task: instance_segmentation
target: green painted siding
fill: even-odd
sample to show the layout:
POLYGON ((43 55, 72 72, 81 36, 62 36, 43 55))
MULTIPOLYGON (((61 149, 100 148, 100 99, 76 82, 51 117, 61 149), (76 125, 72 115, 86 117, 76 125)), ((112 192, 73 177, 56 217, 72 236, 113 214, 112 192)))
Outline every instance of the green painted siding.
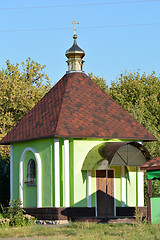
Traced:
MULTIPOLYGON (((74 148, 74 207, 86 207, 87 205, 87 171, 81 171, 84 160, 89 151, 96 145, 104 141, 100 140, 81 140, 77 139, 73 140, 74 148)), ((95 191, 95 178, 92 178, 91 181, 92 191, 95 191)), ((95 202, 94 205, 95 207, 95 202)))
POLYGON ((151 223, 160 223, 160 197, 152 197, 151 199, 150 197, 151 207, 151 223))
MULTIPOLYGON (((30 147, 35 148, 39 153, 41 158, 42 164, 42 207, 51 207, 55 205, 54 186, 54 139, 45 139, 25 142, 23 143, 14 143, 13 146, 13 199, 19 198, 19 166, 20 158, 25 148, 30 147)), ((95 146, 99 144, 107 141, 112 142, 121 142, 121 140, 91 139, 69 139, 69 165, 70 173, 69 177, 70 191, 70 207, 87 207, 87 171, 82 171, 82 166, 85 158, 90 150, 95 146)), ((136 206, 137 200, 137 175, 135 167, 128 167, 126 173, 126 206, 136 206)), ((60 165, 60 206, 63 207, 64 205, 64 139, 60 137, 59 141, 60 165)), ((24 206, 29 207, 35 207, 37 200, 37 186, 26 186, 24 183, 24 206)), ((121 191, 122 187, 121 182, 121 166, 111 166, 115 171, 115 190, 116 206, 121 206, 121 191)), ((95 171, 91 171, 91 202, 92 206, 96 206, 96 180, 95 171)), ((24 182, 27 175, 27 165, 30 158, 35 159, 33 153, 29 152, 26 156, 24 162, 24 182)))
MULTIPOLYGON (((23 206, 26 207, 36 207, 37 205, 37 186, 27 186, 27 183, 25 183, 27 180, 27 169, 28 163, 30 159, 34 159, 35 160, 34 154, 32 152, 28 152, 26 155, 24 162, 23 168, 24 176, 24 199, 23 206)), ((37 183, 37 178, 36 180, 36 185, 37 183)), ((37 170, 37 165, 36 168, 37 170)), ((36 161, 35 162, 36 164, 36 161)))
MULTIPOLYGON (((14 143, 13 146, 13 199, 15 199, 19 198, 19 166, 20 158, 25 148, 30 147, 34 148, 39 152, 42 162, 42 206, 48 207, 52 206, 53 199, 52 201, 53 195, 52 191, 53 187, 53 182, 52 177, 53 171, 52 160, 52 151, 53 139, 41 139, 43 140, 38 140, 21 143, 14 143)), ((24 202, 28 201, 26 195, 26 193, 24 197, 24 202)), ((30 206, 32 203, 30 200, 28 203, 30 206)), ((35 191, 33 189, 33 187, 31 191, 35 191)), ((27 158, 28 153, 25 157, 27 158)), ((35 199, 35 195, 33 192, 34 197, 35 199)), ((30 188, 32 187, 28 187, 28 189, 30 188)), ((26 190, 29 191, 31 190, 26 190)))
MULTIPOLYGON (((87 193, 87 171, 81 171, 84 160, 89 151, 95 146, 99 144, 107 141, 110 142, 122 142, 122 140, 114 139, 116 140, 96 139, 74 139, 73 141, 74 167, 74 205, 71 206, 78 207, 86 207, 87 205, 87 197, 86 199, 87 193)), ((115 170, 116 168, 115 174, 117 179, 116 180, 115 189, 116 187, 116 194, 117 202, 116 200, 117 205, 120 205, 120 201, 121 197, 120 192, 121 192, 121 188, 120 183, 121 185, 121 180, 117 178, 120 176, 120 167, 116 167, 115 170)), ((95 189, 95 180, 96 180, 92 172, 91 184, 92 200, 92 206, 95 206, 95 193, 94 195, 95 189)), ((124 142, 128 140, 123 140, 124 142)))

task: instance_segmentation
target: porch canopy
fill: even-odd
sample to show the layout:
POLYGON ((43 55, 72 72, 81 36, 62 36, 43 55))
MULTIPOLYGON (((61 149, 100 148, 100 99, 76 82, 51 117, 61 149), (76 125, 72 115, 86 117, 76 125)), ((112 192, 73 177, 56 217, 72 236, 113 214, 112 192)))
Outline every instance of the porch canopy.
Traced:
POLYGON ((158 156, 156 157, 151 160, 147 162, 141 166, 140 167, 141 170, 146 170, 147 172, 147 179, 150 180, 150 179, 154 180, 155 179, 159 179, 160 181, 160 156, 158 156))
POLYGON ((98 145, 97 145, 90 150, 85 158, 82 168, 82 170, 102 170, 109 169, 111 165, 112 166, 139 166, 143 164, 147 161, 151 159, 151 157, 148 151, 142 144, 135 142, 106 142, 98 145))
POLYGON ((158 179, 159 181, 160 179, 160 156, 157 156, 144 164, 140 166, 140 170, 145 170, 147 171, 148 193, 148 219, 150 223, 160 223, 160 207, 159 209, 160 203, 160 197, 158 196, 153 196, 152 187, 152 180, 158 179))

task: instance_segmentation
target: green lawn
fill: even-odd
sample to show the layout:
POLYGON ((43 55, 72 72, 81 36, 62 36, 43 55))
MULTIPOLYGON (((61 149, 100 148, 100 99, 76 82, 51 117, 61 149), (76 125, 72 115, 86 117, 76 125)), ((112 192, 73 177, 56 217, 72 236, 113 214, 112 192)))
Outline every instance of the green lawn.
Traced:
POLYGON ((45 226, 35 225, 31 227, 6 228, 0 229, 0 238, 15 237, 20 238, 25 237, 46 236, 51 237, 55 239, 97 239, 99 240, 104 239, 115 240, 113 239, 122 240, 120 239, 132 240, 136 239, 137 240, 143 239, 156 240, 160 239, 160 224, 154 225, 138 223, 140 224, 106 224, 84 223, 71 223, 71 224, 60 226, 61 225, 52 227, 50 226, 45 226))

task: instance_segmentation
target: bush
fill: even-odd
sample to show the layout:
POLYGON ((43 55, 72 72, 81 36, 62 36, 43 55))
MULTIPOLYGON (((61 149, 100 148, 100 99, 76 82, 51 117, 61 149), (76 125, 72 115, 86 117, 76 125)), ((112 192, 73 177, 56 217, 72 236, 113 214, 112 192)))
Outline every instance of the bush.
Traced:
MULTIPOLYGON (((0 219, 3 224, 0 224, 0 227, 4 227, 5 226, 4 223, 5 220, 3 219, 9 219, 9 226, 30 226, 34 224, 35 222, 35 218, 27 214, 25 216, 24 212, 25 212, 23 208, 21 206, 22 204, 20 200, 18 198, 17 200, 13 200, 13 201, 9 203, 9 206, 7 211, 3 211, 2 215, 2 219, 0 219)), ((5 222, 6 224, 8 223, 6 222, 5 222)))
POLYGON ((2 228, 9 227, 10 219, 4 218, 0 213, 0 228, 2 228))
POLYGON ((2 204, 4 206, 8 207, 9 203, 10 195, 10 165, 8 159, 1 159, 1 155, 0 158, 0 204, 2 204))

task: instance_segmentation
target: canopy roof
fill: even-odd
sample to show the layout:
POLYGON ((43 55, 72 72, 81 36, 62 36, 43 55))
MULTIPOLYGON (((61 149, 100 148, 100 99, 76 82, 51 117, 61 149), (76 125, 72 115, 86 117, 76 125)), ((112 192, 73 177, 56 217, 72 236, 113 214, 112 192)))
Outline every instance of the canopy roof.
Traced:
POLYGON ((158 179, 160 180, 160 170, 155 170, 151 171, 147 171, 147 178, 148 180, 153 179, 151 180, 158 179))
POLYGON ((151 157, 148 151, 144 146, 139 143, 135 142, 106 142, 98 145, 97 145, 90 150, 85 159, 82 168, 82 170, 101 170, 110 168, 110 166, 139 166, 144 163, 147 161, 145 160, 151 159, 151 157))
POLYGON ((160 156, 158 156, 154 158, 142 165, 140 167, 141 170, 160 170, 160 156))
POLYGON ((126 111, 107 94, 92 80, 84 73, 74 72, 76 73, 71 73, 65 74, 62 78, 21 120, 8 134, 7 136, 2 139, 1 144, 9 144, 15 142, 27 141, 37 139, 53 137, 80 138, 91 138, 114 139, 141 140, 139 141, 153 141, 158 140, 140 124, 126 111))

